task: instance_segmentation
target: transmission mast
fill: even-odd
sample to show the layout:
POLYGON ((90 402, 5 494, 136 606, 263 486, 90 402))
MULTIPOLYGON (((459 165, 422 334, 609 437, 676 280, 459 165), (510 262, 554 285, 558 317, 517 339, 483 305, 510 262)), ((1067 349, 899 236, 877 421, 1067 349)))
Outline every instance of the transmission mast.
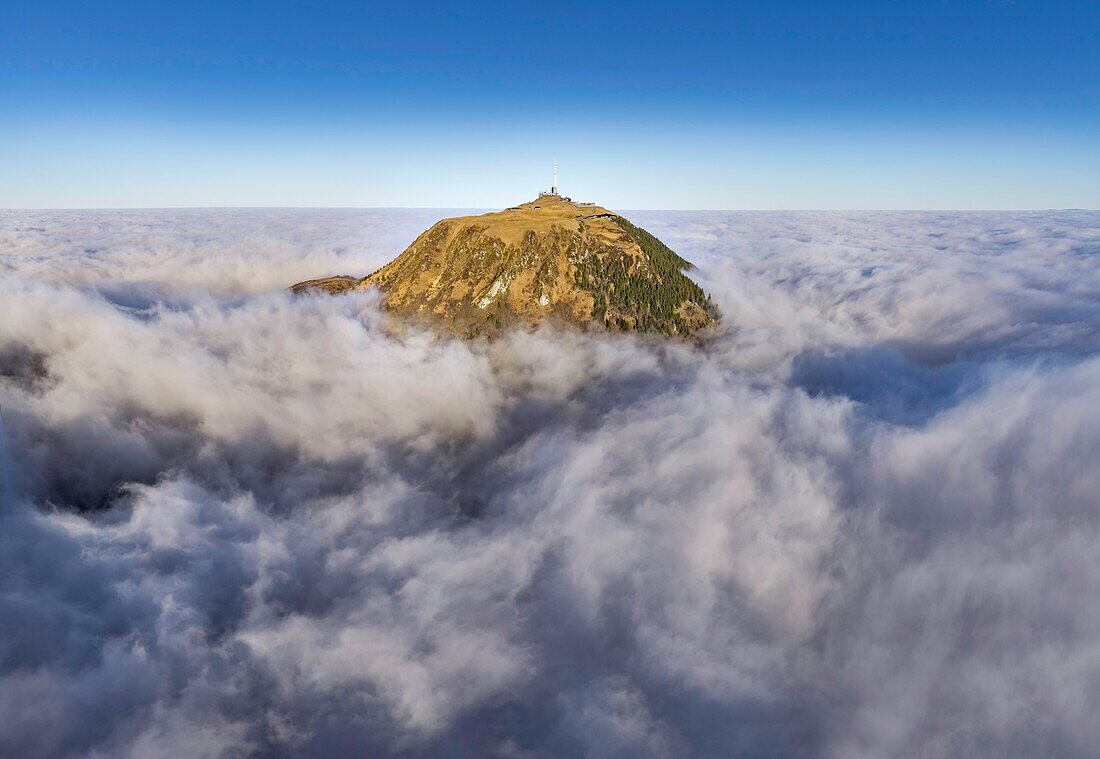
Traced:
POLYGON ((551 195, 558 195, 557 178, 557 162, 555 157, 553 168, 553 181, 551 191, 551 195))

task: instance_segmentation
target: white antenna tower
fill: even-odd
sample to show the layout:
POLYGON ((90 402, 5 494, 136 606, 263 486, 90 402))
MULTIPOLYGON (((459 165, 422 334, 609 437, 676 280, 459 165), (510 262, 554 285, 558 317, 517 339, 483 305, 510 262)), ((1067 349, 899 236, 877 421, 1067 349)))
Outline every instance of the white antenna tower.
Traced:
POLYGON ((554 161, 553 174, 553 181, 552 185, 551 194, 556 195, 558 194, 557 181, 557 162, 555 157, 554 161))

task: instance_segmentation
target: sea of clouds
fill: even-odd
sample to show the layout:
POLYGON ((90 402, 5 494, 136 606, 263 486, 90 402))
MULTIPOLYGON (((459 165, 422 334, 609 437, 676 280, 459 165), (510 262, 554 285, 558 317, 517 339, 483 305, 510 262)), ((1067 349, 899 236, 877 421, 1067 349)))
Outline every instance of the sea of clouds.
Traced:
POLYGON ((0 211, 0 756, 266 756, 651 757, 762 755, 818 757, 1094 756, 1100 732, 1100 213, 636 213, 629 216, 700 266, 694 274, 724 312, 724 328, 700 346, 546 330, 513 334, 493 343, 442 340, 386 324, 374 295, 290 298, 282 288, 305 277, 367 273, 392 257, 443 211, 0 211))

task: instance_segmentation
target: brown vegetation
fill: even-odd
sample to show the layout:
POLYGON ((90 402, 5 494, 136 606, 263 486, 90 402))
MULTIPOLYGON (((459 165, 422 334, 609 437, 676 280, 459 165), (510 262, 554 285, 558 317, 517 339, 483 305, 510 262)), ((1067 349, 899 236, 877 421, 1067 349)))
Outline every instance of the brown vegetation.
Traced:
POLYGON ((294 284, 294 292, 319 291, 334 294, 377 286, 384 292, 386 309, 465 336, 491 335, 514 323, 564 322, 585 328, 600 327, 613 331, 640 331, 685 336, 713 323, 718 313, 702 290, 682 272, 691 265, 650 234, 604 208, 545 195, 537 200, 495 213, 442 220, 421 235, 396 259, 365 278, 335 277, 294 284))

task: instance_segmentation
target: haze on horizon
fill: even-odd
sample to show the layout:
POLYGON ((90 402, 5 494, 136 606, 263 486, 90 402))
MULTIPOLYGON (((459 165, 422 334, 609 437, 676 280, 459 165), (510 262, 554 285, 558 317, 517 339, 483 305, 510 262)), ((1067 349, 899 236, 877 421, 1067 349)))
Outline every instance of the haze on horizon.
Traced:
POLYGON ((1100 207, 1100 6, 1092 2, 728 3, 539 3, 417 4, 416 9, 369 3, 284 4, 195 2, 173 5, 118 1, 93 4, 48 1, 6 3, 0 17, 0 208, 292 206, 495 208, 520 202, 548 183, 550 162, 559 157, 563 192, 617 209, 1027 209, 1100 207))

